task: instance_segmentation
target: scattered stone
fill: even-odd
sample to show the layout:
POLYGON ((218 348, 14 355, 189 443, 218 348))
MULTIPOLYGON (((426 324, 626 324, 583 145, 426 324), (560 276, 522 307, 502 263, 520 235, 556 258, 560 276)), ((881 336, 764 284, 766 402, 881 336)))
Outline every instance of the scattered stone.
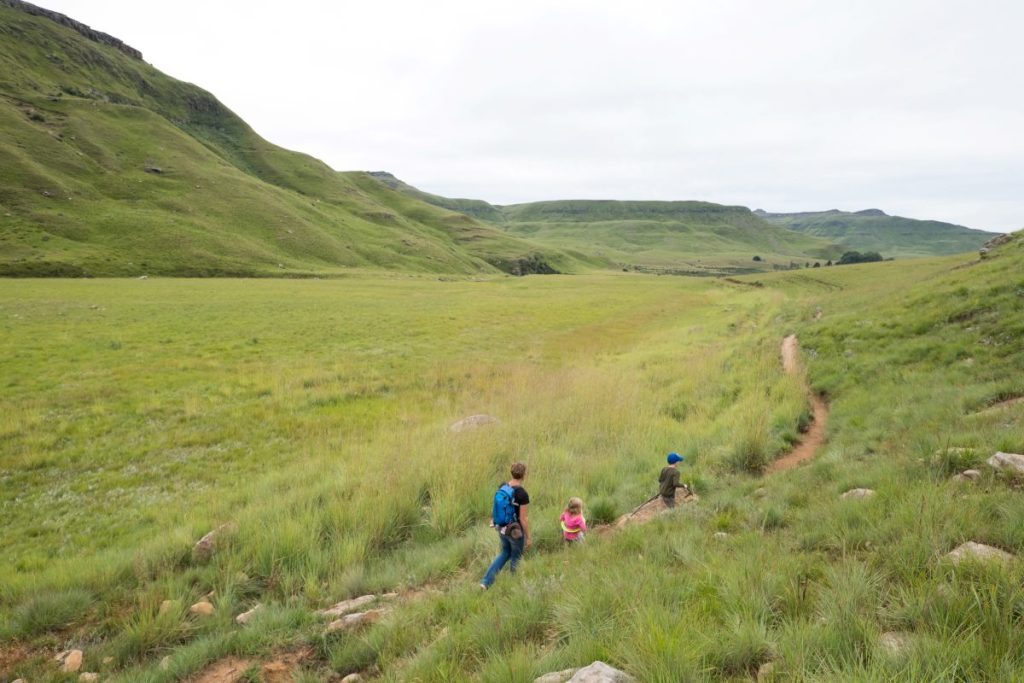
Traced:
POLYGON ((952 480, 961 483, 969 483, 978 480, 981 476, 981 472, 973 469, 969 469, 952 476, 952 480))
POLYGON ((730 535, 726 532, 720 531, 714 533, 714 538, 719 540, 723 540, 728 538, 729 536, 730 535))
POLYGON ((564 669, 566 670, 548 673, 534 679, 533 683, 565 683, 568 681, 577 673, 578 669, 564 669))
POLYGON ((901 656, 909 649, 912 644, 912 634, 903 632, 886 632, 881 635, 879 639, 879 645, 885 653, 891 656, 901 656))
POLYGON ((327 609, 316 611, 319 616, 327 618, 336 618, 355 611, 364 606, 372 602, 376 599, 376 595, 365 595, 346 600, 337 603, 332 607, 327 609))
POLYGON ((85 672, 79 675, 79 681, 82 683, 94 683, 99 680, 99 674, 91 672, 85 672))
POLYGON ((360 683, 364 680, 360 673, 353 673, 348 675, 341 679, 340 683, 360 683))
POLYGON ((376 600, 389 600, 398 597, 398 593, 391 592, 378 595, 369 594, 341 601, 329 608, 317 611, 316 615, 326 618, 336 618, 354 612, 376 600))
POLYGON ((231 521, 220 525, 203 536, 194 546, 192 552, 193 559, 199 562, 206 561, 213 555, 222 536, 232 533, 237 531, 237 525, 231 521))
POLYGON ((158 613, 161 615, 165 614, 171 611, 175 606, 177 601, 168 599, 163 601, 160 606, 158 613))
POLYGON ((616 669, 600 661, 595 661, 590 665, 578 670, 569 681, 569 683, 633 683, 634 679, 626 673, 616 669))
POLYGON ((756 681, 759 683, 764 683, 773 679, 775 671, 775 662, 769 661, 762 664, 759 668, 756 677, 756 681))
POLYGON ((1024 455, 1011 453, 997 452, 987 460, 987 464, 996 469, 1005 470, 1009 470, 1019 474, 1024 474, 1024 455))
POLYGON ((14 680, 13 683, 27 683, 25 680, 25 679, 20 678, 14 680))
POLYGON ((160 167, 149 164, 144 165, 144 170, 149 173, 160 174, 164 173, 164 170, 160 167))
POLYGON ((62 671, 66 673, 73 673, 78 672, 82 665, 83 661, 83 653, 81 650, 73 649, 68 652, 66 657, 63 660, 62 671))
POLYGON ((172 659, 170 655, 168 655, 162 658, 159 665, 160 669, 166 671, 170 669, 172 659))
POLYGON ((1001 549, 971 541, 962 544, 945 556, 954 564, 958 564, 963 561, 972 559, 980 562, 993 561, 993 560, 1005 562, 1015 559, 1013 555, 1001 549))
POLYGON ((451 432, 456 433, 499 422, 498 418, 484 414, 479 414, 466 417, 450 425, 449 430, 451 432))
POLYGON ((65 650, 56 654, 52 659, 59 664, 62 664, 66 658, 71 654, 71 650, 65 650))
POLYGON ((114 663, 115 659, 113 656, 107 656, 102 659, 102 663, 104 666, 108 666, 114 663))
POLYGON ((206 600, 203 600, 192 605, 189 609, 190 614, 198 616, 210 616, 215 613, 215 609, 212 603, 206 600))
POLYGON ((148 276, 144 275, 137 277, 138 280, 147 280, 148 278, 148 276))
POLYGON ((875 495, 875 491, 871 489, 861 488, 854 488, 840 495, 841 499, 866 499, 875 495))
POLYGON ((236 623, 243 626, 247 624, 256 614, 263 609, 262 604, 257 604, 251 609, 236 616, 236 623))
POLYGON ((343 631, 354 630, 373 623, 379 620, 388 610, 381 608, 353 614, 348 614, 330 623, 327 627, 325 633, 331 633, 339 631, 343 631))

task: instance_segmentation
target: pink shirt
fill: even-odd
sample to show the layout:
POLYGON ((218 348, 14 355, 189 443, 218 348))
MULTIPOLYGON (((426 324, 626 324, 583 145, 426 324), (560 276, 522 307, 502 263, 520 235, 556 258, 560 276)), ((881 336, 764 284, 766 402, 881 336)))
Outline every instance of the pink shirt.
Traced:
POLYGON ((563 538, 567 540, 576 540, 581 534, 587 530, 586 521, 582 514, 574 515, 564 510, 560 518, 561 526, 563 533, 563 538))

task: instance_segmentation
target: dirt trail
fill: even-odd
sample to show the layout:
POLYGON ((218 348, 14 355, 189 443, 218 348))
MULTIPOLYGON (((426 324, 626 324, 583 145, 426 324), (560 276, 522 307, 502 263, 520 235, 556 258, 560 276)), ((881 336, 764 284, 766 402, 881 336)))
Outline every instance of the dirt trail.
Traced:
MULTIPOLYGON (((766 469, 766 474, 790 469, 813 458, 825 439, 825 429, 828 417, 828 406, 822 397, 816 394, 808 387, 807 392, 812 408, 812 420, 809 428, 804 437, 791 452, 773 461, 766 469)), ((793 374, 799 371, 799 343, 796 335, 789 335, 782 341, 781 352, 783 368, 789 374, 793 374)))

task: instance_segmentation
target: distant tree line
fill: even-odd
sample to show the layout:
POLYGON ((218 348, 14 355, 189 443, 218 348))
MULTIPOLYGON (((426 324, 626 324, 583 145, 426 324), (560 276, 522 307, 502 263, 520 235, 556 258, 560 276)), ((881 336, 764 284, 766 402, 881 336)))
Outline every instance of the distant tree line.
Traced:
MULTIPOLYGON (((880 253, 872 251, 867 252, 849 251, 843 254, 835 263, 830 259, 823 266, 841 265, 859 263, 877 262, 885 260, 880 253)), ((806 262, 802 265, 791 260, 787 268, 785 265, 773 264, 773 269, 778 270, 791 270, 803 268, 819 268, 823 265, 820 261, 810 262, 806 262)), ((752 261, 759 262, 764 261, 760 255, 754 255, 752 261)))
POLYGON ((866 252, 849 251, 844 253, 836 263, 838 265, 853 264, 858 263, 879 262, 884 260, 880 253, 872 251, 866 252))

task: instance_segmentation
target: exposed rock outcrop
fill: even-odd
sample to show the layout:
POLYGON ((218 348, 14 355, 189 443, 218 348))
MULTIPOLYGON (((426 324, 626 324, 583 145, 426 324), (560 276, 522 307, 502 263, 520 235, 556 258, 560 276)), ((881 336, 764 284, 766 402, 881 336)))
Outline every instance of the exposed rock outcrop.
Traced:
POLYGON ((43 17, 61 25, 72 29, 88 39, 98 43, 112 47, 135 59, 143 60, 142 52, 129 46, 122 41, 108 34, 96 30, 63 14, 46 9, 21 0, 0 0, 0 4, 19 10, 31 15, 43 17))
POLYGON ((840 497, 845 500, 856 499, 867 499, 872 497, 875 495, 875 491, 871 489, 861 488, 855 488, 843 493, 840 497))

